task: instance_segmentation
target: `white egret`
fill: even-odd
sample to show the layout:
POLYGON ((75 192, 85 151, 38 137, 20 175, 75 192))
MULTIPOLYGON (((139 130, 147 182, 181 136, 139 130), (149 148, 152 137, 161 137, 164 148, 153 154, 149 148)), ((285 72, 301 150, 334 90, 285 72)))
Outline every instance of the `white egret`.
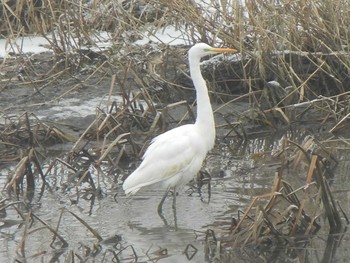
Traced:
MULTIPOLYGON (((195 123, 181 126, 168 131, 154 138, 143 156, 143 160, 139 167, 131 174, 127 178, 123 184, 123 188, 126 194, 134 194, 142 188, 148 186, 157 184, 158 187, 166 189, 167 191, 158 207, 158 212, 161 214, 163 203, 170 189, 186 184, 198 173, 207 154, 214 147, 215 137, 215 126, 213 113, 205 80, 203 78, 200 69, 200 61, 202 57, 212 54, 227 52, 239 52, 235 49, 215 48, 203 43, 198 43, 191 48, 188 53, 190 72, 196 90, 197 106, 197 117, 195 123)), ((175 191, 174 198, 173 209, 175 205, 175 191)))

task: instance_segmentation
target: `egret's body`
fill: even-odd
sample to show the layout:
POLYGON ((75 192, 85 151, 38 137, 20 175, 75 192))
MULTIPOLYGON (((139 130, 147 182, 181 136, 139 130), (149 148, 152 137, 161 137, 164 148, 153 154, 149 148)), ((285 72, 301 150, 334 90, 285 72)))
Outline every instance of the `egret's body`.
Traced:
MULTIPOLYGON (((143 156, 143 161, 139 167, 126 179, 123 185, 126 194, 133 194, 145 186, 152 185, 158 183, 162 188, 166 189, 185 184, 190 181, 199 170, 207 153, 211 148, 202 143, 201 132, 195 124, 188 124, 171 130, 156 137, 143 156)), ((215 130, 212 135, 215 138, 215 130)), ((213 139, 211 138, 212 143, 213 145, 213 139)))
POLYGON ((193 46, 189 51, 189 63, 191 76, 196 89, 197 103, 197 118, 195 123, 184 125, 168 131, 154 138, 151 144, 144 154, 142 164, 124 181, 123 188, 126 194, 134 194, 143 187, 156 184, 167 190, 188 183, 198 173, 207 154, 214 147, 215 137, 215 126, 213 113, 206 84, 200 72, 200 59, 206 55, 223 52, 238 52, 233 49, 223 49, 213 48, 204 43, 200 43, 193 46))

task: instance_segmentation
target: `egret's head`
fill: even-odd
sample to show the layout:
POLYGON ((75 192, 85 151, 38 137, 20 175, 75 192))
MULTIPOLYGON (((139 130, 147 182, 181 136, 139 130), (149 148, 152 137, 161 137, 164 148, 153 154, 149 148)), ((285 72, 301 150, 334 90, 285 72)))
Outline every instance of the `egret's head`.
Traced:
POLYGON ((214 48, 204 43, 196 43, 189 51, 189 56, 192 57, 196 57, 201 58, 207 55, 221 53, 235 53, 239 51, 235 49, 225 48, 214 48))

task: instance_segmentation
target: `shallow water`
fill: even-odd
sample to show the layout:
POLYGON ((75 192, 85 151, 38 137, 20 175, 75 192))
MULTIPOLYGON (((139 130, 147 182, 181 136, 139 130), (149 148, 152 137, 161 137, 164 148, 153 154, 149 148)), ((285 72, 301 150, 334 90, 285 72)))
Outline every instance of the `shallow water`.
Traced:
MULTIPOLYGON (((144 191, 132 197, 125 197, 116 177, 99 175, 98 179, 102 194, 96 199, 90 192, 84 192, 84 185, 78 190, 74 188, 64 188, 61 180, 65 175, 64 168, 57 169, 57 176, 52 175, 47 179, 51 189, 47 188, 41 198, 36 194, 30 206, 33 213, 55 230, 59 222, 58 232, 69 245, 62 250, 57 237, 52 246, 53 235, 42 223, 34 218, 33 225, 18 224, 23 221, 14 209, 6 209, 7 214, 1 217, 5 223, 0 226, 0 262, 9 262, 25 257, 28 262, 50 262, 55 254, 62 263, 73 255, 88 259, 88 262, 110 262, 113 253, 118 253, 121 248, 125 248, 117 257, 125 263, 133 260, 133 248, 140 261, 151 261, 157 259, 161 262, 189 262, 184 252, 189 244, 198 249, 190 262, 212 262, 205 250, 205 232, 209 229, 213 230, 217 238, 224 237, 228 233, 232 217, 236 217, 239 209, 244 210, 256 195, 270 192, 275 171, 279 166, 278 160, 271 159, 271 155, 281 147, 281 137, 285 135, 297 141, 301 141, 309 131, 299 131, 294 133, 288 132, 279 135, 253 139, 244 144, 234 140, 229 140, 218 142, 215 149, 208 157, 204 168, 212 175, 210 203, 207 186, 204 186, 201 193, 192 190, 187 186, 180 190, 176 200, 176 221, 171 206, 173 197, 168 197, 164 206, 164 214, 166 222, 157 214, 157 206, 163 194, 161 191, 144 191), (78 216, 100 235, 104 241, 100 242, 87 227, 67 210, 78 216), (265 157, 254 161, 251 156, 263 151, 267 153, 265 157)), ((350 187, 348 170, 350 161, 345 152, 338 150, 341 161, 336 170, 333 185, 335 196, 346 213, 350 213, 350 187)), ((327 236, 327 230, 319 233, 315 241, 310 244, 310 254, 313 262, 322 262, 327 236)), ((345 260, 349 257, 350 238, 346 232, 340 244, 335 259, 345 260)), ((6 183, 5 176, 11 168, 2 171, 0 178, 0 185, 2 189, 6 183)), ((288 181, 304 180, 302 175, 288 178, 288 181)))

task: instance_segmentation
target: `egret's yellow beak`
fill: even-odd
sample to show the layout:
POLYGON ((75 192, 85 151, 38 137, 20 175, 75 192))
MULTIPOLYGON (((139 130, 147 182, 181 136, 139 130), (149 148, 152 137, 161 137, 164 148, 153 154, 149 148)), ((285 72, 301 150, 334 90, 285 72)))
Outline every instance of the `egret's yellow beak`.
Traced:
POLYGON ((238 50, 230 48, 211 48, 210 50, 211 52, 224 53, 235 53, 239 52, 238 50))

